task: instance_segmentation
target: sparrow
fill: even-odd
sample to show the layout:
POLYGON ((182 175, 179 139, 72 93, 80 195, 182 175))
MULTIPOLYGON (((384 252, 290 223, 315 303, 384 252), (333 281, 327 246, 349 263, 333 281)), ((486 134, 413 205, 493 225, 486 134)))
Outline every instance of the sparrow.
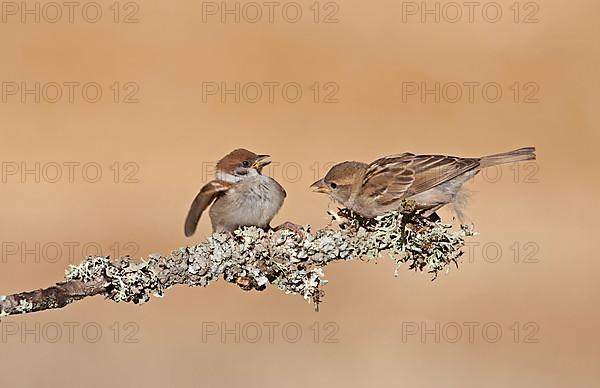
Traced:
POLYGON ((478 158, 465 158, 441 155, 417 155, 410 153, 405 153, 383 157, 369 164, 353 161, 347 161, 333 166, 325 176, 311 185, 315 192, 325 193, 345 207, 366 218, 372 218, 399 209, 404 200, 412 201, 416 209, 426 217, 439 218, 435 212, 446 204, 452 204, 460 222, 464 219, 463 209, 466 203, 466 194, 462 187, 464 183, 485 168, 501 164, 532 160, 536 160, 535 147, 528 147, 478 158))
POLYGON ((212 204, 209 211, 213 232, 231 232, 242 226, 255 226, 265 229, 270 228, 269 224, 281 207, 286 196, 286 192, 280 184, 272 178, 262 174, 262 169, 270 163, 267 159, 270 155, 258 155, 245 149, 236 149, 221 159, 216 166, 215 179, 203 186, 193 201, 186 218, 184 231, 187 237, 192 236, 196 230, 199 219, 206 208, 212 204))

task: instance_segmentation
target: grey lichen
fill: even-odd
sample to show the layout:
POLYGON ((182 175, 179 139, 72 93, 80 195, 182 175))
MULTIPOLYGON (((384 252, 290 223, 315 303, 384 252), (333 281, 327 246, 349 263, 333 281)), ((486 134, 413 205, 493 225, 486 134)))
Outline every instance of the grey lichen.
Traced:
POLYGON ((66 279, 86 282, 103 279, 105 287, 104 295, 115 301, 142 303, 148 300, 150 295, 162 296, 165 289, 177 284, 192 286, 206 286, 222 277, 246 290, 264 290, 269 283, 288 294, 298 294, 318 305, 323 295, 322 288, 325 283, 323 267, 334 261, 343 261, 361 258, 376 260, 386 253, 396 262, 396 271, 403 264, 416 271, 428 271, 434 280, 440 271, 446 270, 461 257, 464 237, 474 234, 469 228, 453 229, 451 225, 431 221, 413 212, 394 212, 372 219, 365 219, 345 209, 330 213, 332 220, 338 227, 319 230, 314 234, 304 227, 304 237, 288 230, 267 231, 254 227, 244 227, 231 234, 219 233, 213 234, 204 242, 188 248, 180 248, 167 256, 151 255, 147 261, 136 262, 125 256, 114 263, 107 257, 88 257, 79 265, 70 267, 66 273, 66 279))
POLYGON ((19 304, 16 306, 16 310, 20 313, 26 313, 32 310, 34 304, 24 299, 20 299, 22 300, 19 300, 19 304))
POLYGON ((109 257, 95 256, 97 257, 90 256, 77 266, 70 265, 65 274, 66 281, 75 280, 86 282, 98 279, 104 279, 105 295, 117 302, 126 302, 143 303, 148 301, 150 292, 157 296, 162 296, 164 290, 160 281, 154 272, 154 262, 152 258, 148 261, 135 262, 128 257, 123 257, 116 262, 112 262, 109 257))

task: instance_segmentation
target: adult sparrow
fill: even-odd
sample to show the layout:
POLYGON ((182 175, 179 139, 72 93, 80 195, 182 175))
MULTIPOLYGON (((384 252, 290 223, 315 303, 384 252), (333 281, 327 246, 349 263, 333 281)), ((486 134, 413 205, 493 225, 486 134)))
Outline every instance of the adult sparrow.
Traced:
POLYGON ((201 215, 206 208, 212 204, 209 211, 213 232, 231 232, 242 226, 255 226, 265 229, 269 228, 270 222, 281 207, 286 196, 286 192, 280 184, 272 178, 262 174, 262 169, 271 162, 267 160, 270 155, 258 155, 244 149, 236 149, 217 162, 215 179, 204 185, 191 204, 185 223, 185 235, 189 237, 194 233, 201 215))
POLYGON ((435 216, 436 211, 444 205, 451 203, 460 221, 464 219, 463 208, 466 202, 466 196, 462 188, 464 183, 484 168, 502 164, 536 159, 534 146, 477 158, 465 158, 441 155, 417 155, 406 153, 384 157, 369 164, 352 161, 343 162, 332 167, 324 178, 312 184, 316 192, 325 193, 345 207, 369 219, 399 209, 403 200, 413 201, 417 210, 421 210, 426 217, 435 216))

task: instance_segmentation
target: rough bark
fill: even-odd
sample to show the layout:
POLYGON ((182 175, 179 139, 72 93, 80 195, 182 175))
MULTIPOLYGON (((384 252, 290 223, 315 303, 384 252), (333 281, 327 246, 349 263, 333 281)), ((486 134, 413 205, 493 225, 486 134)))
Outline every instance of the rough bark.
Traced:
POLYGON ((244 290, 263 290, 270 284, 289 294, 298 294, 318 306, 323 296, 322 286, 328 281, 323 279, 323 268, 331 262, 358 259, 377 259, 387 253, 398 265, 407 264, 410 269, 432 273, 434 280, 440 270, 445 270, 461 256, 464 237, 474 234, 468 228, 452 229, 451 225, 430 221, 417 214, 395 212, 370 220, 362 218, 344 208, 335 213, 329 212, 337 228, 332 225, 313 234, 305 227, 303 237, 289 230, 267 231, 253 227, 245 227, 231 234, 213 234, 206 241, 194 246, 177 249, 167 256, 153 255, 139 262, 126 256, 112 262, 109 257, 87 257, 78 265, 67 268, 64 281, 46 289, 0 296, 0 316, 28 313, 64 307, 71 303, 87 297, 100 294, 116 302, 133 302, 137 304, 146 302, 151 295, 162 296, 166 289, 175 285, 206 286, 220 278, 237 285, 244 290))

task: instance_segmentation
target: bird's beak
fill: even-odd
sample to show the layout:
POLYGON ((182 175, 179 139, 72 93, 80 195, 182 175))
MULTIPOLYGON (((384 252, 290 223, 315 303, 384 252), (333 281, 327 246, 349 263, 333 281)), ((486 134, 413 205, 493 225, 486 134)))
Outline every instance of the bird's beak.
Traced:
POLYGON ((331 191, 327 184, 325 183, 323 179, 320 179, 312 184, 310 187, 315 189, 313 191, 318 193, 322 193, 329 194, 331 191))
POLYGON ((271 156, 269 155, 258 155, 254 161, 251 167, 259 171, 260 171, 266 166, 270 164, 271 162, 270 160, 266 160, 271 156))

